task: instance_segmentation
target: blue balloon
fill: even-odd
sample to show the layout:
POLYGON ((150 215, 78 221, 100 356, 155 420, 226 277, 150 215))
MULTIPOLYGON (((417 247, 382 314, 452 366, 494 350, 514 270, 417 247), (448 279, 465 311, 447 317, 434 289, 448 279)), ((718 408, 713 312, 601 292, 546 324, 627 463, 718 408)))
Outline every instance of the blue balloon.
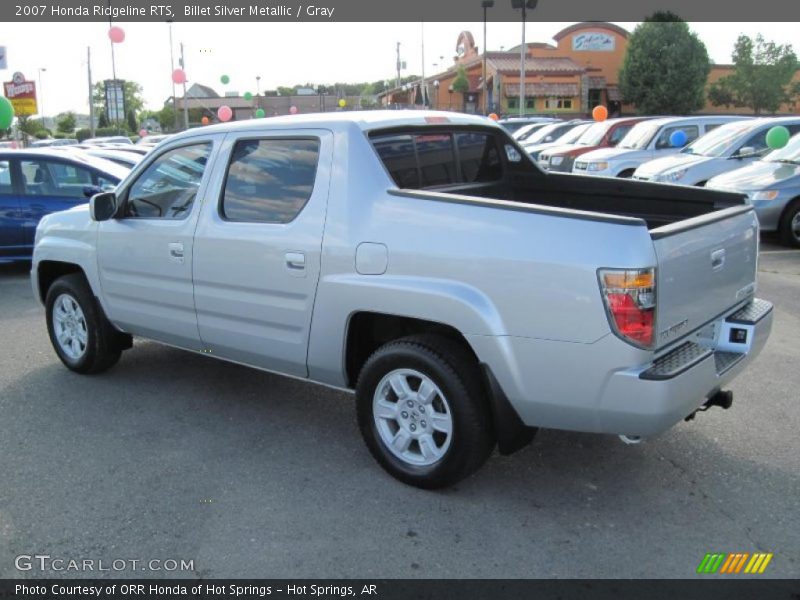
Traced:
POLYGON ((669 140, 672 147, 683 147, 687 141, 687 137, 686 133, 682 130, 675 130, 670 136, 669 140))

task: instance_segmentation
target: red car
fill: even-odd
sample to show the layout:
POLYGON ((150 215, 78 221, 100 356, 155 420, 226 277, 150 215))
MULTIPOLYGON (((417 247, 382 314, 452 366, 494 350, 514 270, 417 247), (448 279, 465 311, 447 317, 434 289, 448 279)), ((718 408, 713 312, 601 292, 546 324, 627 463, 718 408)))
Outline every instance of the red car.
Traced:
POLYGON ((538 156, 538 163, 541 168, 552 171, 565 172, 570 173, 576 157, 596 149, 616 146, 635 124, 654 117, 620 117, 598 122, 593 125, 573 144, 557 146, 545 150, 538 156))

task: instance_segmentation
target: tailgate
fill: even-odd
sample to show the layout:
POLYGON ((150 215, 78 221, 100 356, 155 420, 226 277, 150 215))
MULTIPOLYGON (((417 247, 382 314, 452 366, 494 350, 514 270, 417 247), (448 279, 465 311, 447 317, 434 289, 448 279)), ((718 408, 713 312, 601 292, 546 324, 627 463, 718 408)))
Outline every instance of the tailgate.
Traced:
POLYGON ((750 206, 737 206, 683 221, 651 231, 657 258, 657 281, 656 348, 670 344, 745 301, 752 298, 755 292, 758 245, 758 232, 756 215, 750 206))

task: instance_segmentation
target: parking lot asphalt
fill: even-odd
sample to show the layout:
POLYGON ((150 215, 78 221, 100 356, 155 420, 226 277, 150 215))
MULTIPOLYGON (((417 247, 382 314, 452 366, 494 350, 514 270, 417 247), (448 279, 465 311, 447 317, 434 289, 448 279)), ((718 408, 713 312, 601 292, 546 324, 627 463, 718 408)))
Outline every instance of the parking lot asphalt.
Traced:
POLYGON ((388 476, 375 464, 360 440, 350 395, 138 340, 109 373, 86 377, 69 372, 59 363, 47 339, 43 309, 33 298, 25 266, 0 266, 0 577, 354 577, 377 578, 691 577, 706 552, 774 552, 764 577, 798 578, 800 569, 800 252, 762 243, 758 295, 775 303, 774 330, 764 353, 733 383, 734 403, 731 410, 714 409, 638 445, 626 447, 616 437, 543 430, 529 447, 510 457, 494 456, 478 474, 447 491, 427 492, 404 486, 388 476), (190 571, 18 571, 14 558, 39 553, 67 560, 193 560, 190 571))

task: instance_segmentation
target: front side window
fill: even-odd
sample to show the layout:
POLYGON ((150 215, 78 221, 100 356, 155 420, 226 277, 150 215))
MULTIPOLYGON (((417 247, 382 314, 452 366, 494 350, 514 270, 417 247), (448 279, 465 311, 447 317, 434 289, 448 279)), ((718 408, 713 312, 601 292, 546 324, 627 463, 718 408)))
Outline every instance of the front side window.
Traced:
POLYGON ((125 217, 139 218, 183 219, 189 214, 199 187, 212 147, 211 142, 177 148, 166 152, 158 157, 150 164, 129 189, 125 209, 125 217))
POLYGON ((691 125, 687 126, 682 126, 668 127, 663 130, 656 141, 656 149, 673 148, 672 135, 680 131, 682 131, 685 135, 685 141, 680 147, 684 146, 688 143, 692 142, 698 138, 699 134, 699 128, 695 125, 691 125))
POLYGON ((27 159, 20 162, 26 196, 48 196, 85 199, 85 187, 93 185, 92 172, 88 169, 67 163, 42 159, 27 159))
POLYGON ((221 216, 230 221, 269 223, 289 223, 299 214, 310 198, 314 187, 320 151, 320 142, 316 139, 262 139, 258 140, 244 140, 237 142, 233 150, 220 207, 221 216))

